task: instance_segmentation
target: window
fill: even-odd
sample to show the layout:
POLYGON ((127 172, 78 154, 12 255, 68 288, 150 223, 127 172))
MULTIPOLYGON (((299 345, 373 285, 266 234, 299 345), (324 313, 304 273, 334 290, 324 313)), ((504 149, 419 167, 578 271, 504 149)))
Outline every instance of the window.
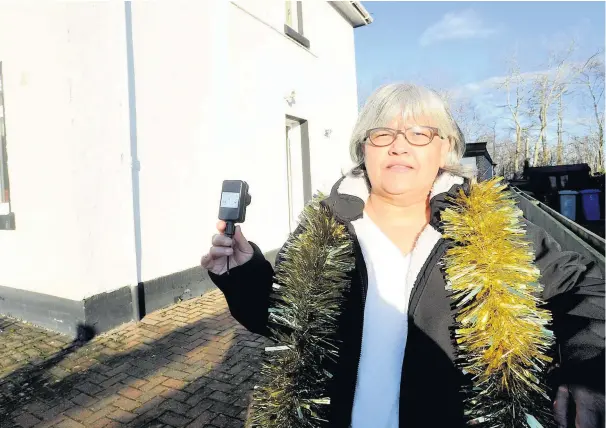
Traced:
POLYGON ((9 189, 8 170, 5 117, 4 100, 4 85, 2 67, 2 62, 0 62, 0 230, 14 229, 14 216, 10 208, 10 198, 9 189))
POLYGON ((302 13, 302 6, 301 1, 285 1, 286 9, 286 24, 291 28, 296 31, 303 36, 302 13))
POLYGON ((309 49, 310 44, 308 39, 304 37, 303 26, 303 7, 301 1, 285 1, 285 23, 284 28, 285 34, 305 47, 309 49))

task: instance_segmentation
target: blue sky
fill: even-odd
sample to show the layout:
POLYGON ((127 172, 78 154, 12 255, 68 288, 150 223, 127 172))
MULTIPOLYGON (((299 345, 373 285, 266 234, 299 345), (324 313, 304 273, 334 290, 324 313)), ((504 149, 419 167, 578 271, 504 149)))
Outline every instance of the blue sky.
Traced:
MULTIPOLYGON (((492 115, 491 106, 503 101, 497 97, 485 95, 496 92, 486 83, 492 78, 505 75, 507 70, 506 59, 516 51, 522 73, 546 70, 550 50, 562 49, 574 38, 578 46, 571 60, 580 62, 604 46, 605 22, 605 7, 603 2, 362 2, 374 19, 373 24, 355 30, 356 58, 359 100, 361 104, 378 85, 393 81, 411 81, 445 89, 458 89, 461 94, 474 100, 486 116, 492 115), (473 87, 480 89, 467 90, 473 87)), ((585 114, 572 105, 568 113, 577 116, 585 114)))

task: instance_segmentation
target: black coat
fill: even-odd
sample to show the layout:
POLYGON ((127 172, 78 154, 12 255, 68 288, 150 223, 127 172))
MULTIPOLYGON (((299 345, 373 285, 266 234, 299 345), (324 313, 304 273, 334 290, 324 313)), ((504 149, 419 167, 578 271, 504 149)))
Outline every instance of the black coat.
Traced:
MULTIPOLYGON (((464 427, 461 387, 466 380, 454 363, 455 349, 453 339, 454 313, 439 262, 451 243, 438 234, 425 252, 419 265, 409 305, 408 336, 402 371, 400 398, 400 427, 464 427)), ((553 328, 556 333, 560 368, 552 378, 554 384, 573 382, 604 391, 604 280, 595 262, 584 258, 576 253, 561 251, 559 244, 543 230, 525 220, 528 238, 533 244, 536 257, 535 262, 541 273, 541 282, 544 286, 543 296, 554 318, 553 328)), ((338 335, 341 340, 339 363, 335 368, 333 381, 329 386, 331 401, 331 426, 344 428, 350 425, 357 373, 361 350, 365 297, 367 289, 367 274, 364 259, 351 222, 361 217, 364 206, 364 196, 339 191, 345 176, 334 185, 330 195, 322 202, 338 220, 346 226, 354 243, 356 267, 351 274, 351 286, 339 324, 338 335)), ((252 261, 231 270, 230 275, 209 275, 225 295, 231 314, 250 331, 264 335, 269 335, 267 327, 269 295, 273 281, 273 269, 258 247, 251 243, 255 251, 252 261)), ((433 195, 430 200, 430 226, 437 232, 441 231, 440 214, 449 203, 446 198, 447 194, 454 196, 459 189, 469 190, 469 184, 465 182, 446 187, 444 192, 433 195)), ((280 252, 275 263, 280 263, 280 252)))

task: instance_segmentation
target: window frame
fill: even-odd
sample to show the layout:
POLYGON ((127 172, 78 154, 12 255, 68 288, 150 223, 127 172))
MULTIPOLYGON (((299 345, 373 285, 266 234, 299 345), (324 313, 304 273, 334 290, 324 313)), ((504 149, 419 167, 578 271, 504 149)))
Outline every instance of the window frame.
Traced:
POLYGON ((14 214, 12 210, 10 198, 10 189, 8 167, 8 161, 6 135, 6 129, 5 94, 5 87, 3 75, 3 64, 0 60, 0 230, 15 230, 15 223, 14 214))
POLYGON ((285 14, 284 33, 289 37, 307 49, 310 49, 310 41, 304 36, 303 25, 303 8, 302 1, 286 0, 285 3, 285 14), (288 15, 289 5, 291 13, 290 16, 296 18, 296 23, 290 22, 296 25, 290 25, 288 21, 288 15), (291 12, 296 11, 295 14, 291 12), (295 8, 292 7, 294 4, 295 8))

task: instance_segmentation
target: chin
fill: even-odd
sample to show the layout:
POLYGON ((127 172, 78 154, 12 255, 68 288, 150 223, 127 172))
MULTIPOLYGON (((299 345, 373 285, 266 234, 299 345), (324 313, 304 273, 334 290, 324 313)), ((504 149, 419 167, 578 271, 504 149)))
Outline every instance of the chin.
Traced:
POLYGON ((402 176, 398 177, 382 177, 381 184, 382 191, 393 196, 407 193, 410 194, 422 192, 429 191, 431 188, 431 183, 425 185, 426 181, 419 177, 415 174, 407 177, 402 176))
POLYGON ((382 187, 385 193, 392 195, 397 195, 405 193, 413 190, 413 186, 409 183, 404 183, 401 182, 397 183, 384 183, 382 187))

